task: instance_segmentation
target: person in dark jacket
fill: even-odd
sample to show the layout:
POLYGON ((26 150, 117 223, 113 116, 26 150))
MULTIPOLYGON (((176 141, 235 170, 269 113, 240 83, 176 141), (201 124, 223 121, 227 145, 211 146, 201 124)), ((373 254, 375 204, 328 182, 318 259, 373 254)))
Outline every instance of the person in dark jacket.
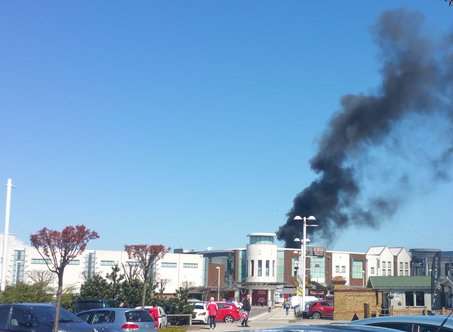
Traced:
POLYGON ((250 295, 248 294, 245 299, 244 298, 242 310, 244 310, 247 314, 245 318, 243 320, 241 324, 241 326, 249 327, 248 326, 248 320, 250 315, 251 307, 250 299, 250 295))

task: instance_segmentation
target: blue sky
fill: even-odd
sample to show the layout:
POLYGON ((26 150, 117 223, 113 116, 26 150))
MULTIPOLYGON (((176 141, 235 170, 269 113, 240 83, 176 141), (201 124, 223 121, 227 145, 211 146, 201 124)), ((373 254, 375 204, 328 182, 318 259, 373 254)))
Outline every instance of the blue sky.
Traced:
MULTIPOLYGON (((163 243, 172 247, 199 248, 237 247, 245 244, 247 232, 274 231, 282 224, 296 194, 315 178, 307 163, 317 148, 317 142, 344 94, 373 91, 379 84, 378 54, 369 30, 382 10, 402 7, 419 10, 425 15, 427 28, 435 33, 452 27, 453 9, 443 1, 380 0, 371 2, 300 1, 141 1, 114 3, 110 1, 2 3, 0 7, 0 130, 2 134, 0 160, 0 182, 12 177, 16 185, 13 196, 12 232, 27 241, 30 234, 42 227, 61 228, 68 224, 83 223, 99 232, 102 238, 92 243, 91 248, 120 249, 127 243, 163 243)), ((351 229, 340 234, 331 247, 338 249, 364 250, 370 245, 381 244, 452 249, 453 228, 450 209, 453 191, 449 183, 413 196, 392 220, 384 220, 381 229, 351 229)))

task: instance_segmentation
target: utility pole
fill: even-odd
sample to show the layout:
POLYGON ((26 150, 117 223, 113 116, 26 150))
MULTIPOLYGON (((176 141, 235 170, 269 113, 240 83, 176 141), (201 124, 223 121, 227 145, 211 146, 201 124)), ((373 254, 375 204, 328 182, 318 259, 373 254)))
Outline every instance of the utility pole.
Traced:
POLYGON ((6 201, 5 212, 5 221, 3 237, 3 254, 2 267, 1 282, 0 289, 3 293, 6 287, 6 276, 8 268, 8 245, 9 231, 10 219, 11 197, 12 187, 13 187, 11 177, 7 181, 6 201))

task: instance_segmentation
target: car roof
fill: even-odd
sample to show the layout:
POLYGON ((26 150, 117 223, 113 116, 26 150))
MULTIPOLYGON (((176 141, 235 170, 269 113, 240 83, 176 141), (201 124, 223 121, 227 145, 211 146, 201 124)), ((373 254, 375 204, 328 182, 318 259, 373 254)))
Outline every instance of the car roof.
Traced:
POLYGON ((361 332, 402 332, 394 329, 372 326, 364 325, 338 324, 324 324, 322 325, 295 325, 287 326, 279 328, 275 328, 256 330, 254 331, 273 332, 310 332, 336 332, 340 331, 361 332))
MULTIPOLYGON (((441 325, 447 316, 441 315, 428 316, 424 315, 415 315, 413 316, 389 316, 372 318, 360 320, 353 321, 352 324, 373 324, 381 322, 393 322, 408 323, 425 324, 439 326, 441 325)), ((453 317, 450 317, 447 321, 444 326, 449 328, 453 328, 453 317)))
POLYGON ((137 309, 138 308, 95 308, 93 309, 85 310, 77 313, 77 315, 84 313, 87 313, 101 311, 107 311, 124 312, 133 311, 142 310, 141 308, 137 309))

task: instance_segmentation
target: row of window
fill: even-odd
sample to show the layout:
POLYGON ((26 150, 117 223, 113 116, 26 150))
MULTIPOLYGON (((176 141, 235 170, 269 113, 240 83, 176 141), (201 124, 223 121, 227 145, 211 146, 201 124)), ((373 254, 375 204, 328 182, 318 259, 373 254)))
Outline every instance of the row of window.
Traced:
POLYGON ((338 273, 346 273, 346 267, 347 266, 343 265, 341 267, 340 269, 340 265, 336 265, 335 268, 335 272, 338 273))
MULTIPOLYGON (((260 277, 264 276, 269 277, 271 274, 270 268, 271 262, 270 260, 265 260, 265 272, 263 275, 263 260, 257 260, 257 272, 256 277, 260 277)), ((253 277, 255 276, 255 260, 250 260, 250 276, 253 277)), ((275 277, 275 260, 272 260, 272 277, 275 277)))
MULTIPOLYGON (((31 264, 41 264, 51 263, 51 261, 50 259, 34 258, 32 259, 31 260, 31 264)), ((69 262, 69 265, 80 265, 80 260, 73 260, 69 262)))
MULTIPOLYGON (((177 268, 177 263, 175 262, 161 262, 161 267, 164 268, 177 268)), ((196 269, 198 268, 198 263, 183 263, 183 268, 187 268, 196 269)))

